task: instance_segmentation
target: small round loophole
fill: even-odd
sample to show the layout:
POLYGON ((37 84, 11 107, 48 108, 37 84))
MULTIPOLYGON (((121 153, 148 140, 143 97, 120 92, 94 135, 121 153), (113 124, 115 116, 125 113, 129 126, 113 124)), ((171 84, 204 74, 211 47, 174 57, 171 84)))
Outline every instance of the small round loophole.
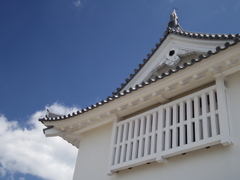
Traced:
POLYGON ((173 56, 175 52, 176 51, 172 50, 169 52, 169 56, 173 56))

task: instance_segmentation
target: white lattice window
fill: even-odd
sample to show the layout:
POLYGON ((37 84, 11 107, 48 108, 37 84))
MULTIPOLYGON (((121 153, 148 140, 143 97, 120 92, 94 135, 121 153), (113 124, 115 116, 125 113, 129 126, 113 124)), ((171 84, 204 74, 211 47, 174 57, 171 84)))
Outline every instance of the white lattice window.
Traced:
POLYGON ((110 172, 114 172, 150 162, 155 161, 161 162, 166 158, 216 144, 221 144, 226 145, 230 144, 229 127, 227 112, 226 91, 222 78, 220 78, 216 81, 216 85, 212 86, 200 91, 179 99, 163 105, 156 108, 123 121, 115 122, 113 126, 113 133, 110 156, 110 172))

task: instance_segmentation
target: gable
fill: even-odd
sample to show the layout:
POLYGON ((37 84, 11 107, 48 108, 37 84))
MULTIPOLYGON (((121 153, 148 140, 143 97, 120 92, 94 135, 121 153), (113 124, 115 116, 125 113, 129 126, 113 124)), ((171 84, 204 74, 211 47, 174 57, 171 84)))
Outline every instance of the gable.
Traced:
POLYGON ((197 39, 195 38, 182 36, 178 34, 169 34, 165 39, 161 45, 157 48, 146 63, 142 66, 128 83, 122 88, 120 92, 133 88, 137 85, 141 84, 160 75, 169 71, 169 70, 176 69, 177 66, 181 66, 185 63, 189 62, 193 59, 197 59, 201 55, 206 55, 210 51, 215 52, 217 46, 223 47, 226 42, 234 42, 230 39, 227 40, 223 39, 197 39))

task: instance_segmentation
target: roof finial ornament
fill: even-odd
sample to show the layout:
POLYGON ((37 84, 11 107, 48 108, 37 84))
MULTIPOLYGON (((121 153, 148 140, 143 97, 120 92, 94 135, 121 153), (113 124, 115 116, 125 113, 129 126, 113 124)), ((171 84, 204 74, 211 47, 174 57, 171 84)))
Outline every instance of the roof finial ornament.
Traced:
POLYGON ((176 9, 178 8, 173 8, 173 11, 170 16, 170 20, 168 24, 168 28, 175 29, 173 30, 183 31, 183 30, 180 25, 178 21, 178 16, 177 18, 176 9))

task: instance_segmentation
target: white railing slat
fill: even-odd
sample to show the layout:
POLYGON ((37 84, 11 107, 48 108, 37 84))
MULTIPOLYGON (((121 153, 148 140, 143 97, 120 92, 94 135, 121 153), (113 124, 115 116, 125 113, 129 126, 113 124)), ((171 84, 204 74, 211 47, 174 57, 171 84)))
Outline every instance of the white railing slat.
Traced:
POLYGON ((166 119, 165 134, 165 150, 168 150, 170 147, 170 140, 171 142, 170 137, 170 128, 169 130, 171 115, 171 109, 172 108, 168 107, 166 109, 166 119))
MULTIPOLYGON (((162 152, 164 147, 164 138, 163 133, 164 135, 163 128, 163 123, 164 115, 165 117, 164 111, 162 106, 159 107, 158 116, 158 123, 157 138, 157 152, 162 152)), ((156 161, 161 162, 163 161, 163 159, 160 153, 157 153, 156 161)))
POLYGON ((134 131, 134 135, 133 146, 132 159, 136 159, 137 157, 137 152, 138 150, 137 147, 138 149, 137 144, 137 139, 139 128, 138 130, 139 123, 139 119, 136 119, 135 122, 134 131))
POLYGON ((216 109, 217 111, 216 102, 215 93, 213 90, 209 92, 210 100, 210 107, 211 117, 210 115, 211 119, 211 128, 212 136, 216 136, 217 134, 216 118, 216 109))
POLYGON ((143 137, 144 130, 145 126, 144 128, 145 124, 145 117, 142 117, 141 120, 140 133, 139 138, 140 136, 139 141, 139 145, 138 150, 139 148, 138 153, 138 158, 142 157, 143 153, 143 149, 144 151, 143 146, 143 140, 144 142, 143 137))
POLYGON ((132 143, 131 144, 132 140, 131 142, 133 130, 134 126, 133 128, 133 121, 131 121, 129 125, 128 141, 127 145, 126 160, 127 161, 129 161, 131 159, 132 149, 131 145, 132 143))
POLYGON ((185 144, 185 137, 184 126, 185 112, 185 106, 184 102, 181 102, 180 105, 180 114, 179 112, 180 116, 180 124, 179 129, 180 133, 179 133, 180 135, 180 139, 179 137, 180 142, 180 144, 179 142, 180 146, 181 146, 185 144))
POLYGON ((146 126, 146 131, 145 135, 146 133, 145 140, 144 153, 144 157, 145 156, 149 154, 149 135, 150 127, 151 119, 151 115, 149 115, 151 114, 147 115, 146 126))
POLYGON ((208 106, 207 101, 207 96, 205 93, 201 95, 202 105, 202 116, 203 132, 203 139, 205 139, 209 137, 208 135, 208 131, 207 118, 207 111, 208 107, 206 106, 208 106))
MULTIPOLYGON (((129 124, 125 123, 126 124, 122 125, 123 129, 122 142, 125 142, 126 141, 127 131, 127 125, 129 124)), ((122 148, 121 156, 120 161, 120 163, 124 162, 124 161, 126 157, 124 156, 126 156, 125 151, 126 146, 125 143, 123 143, 122 148)))
POLYGON ((187 102, 187 144, 189 144, 193 142, 193 137, 192 124, 192 120, 191 122, 192 118, 192 103, 191 99, 188 99, 187 102))
POLYGON ((154 142, 156 142, 155 138, 156 140, 156 135, 155 131, 156 133, 157 123, 157 112, 155 112, 153 113, 152 122, 152 127, 151 142, 151 153, 149 154, 154 154, 155 152, 155 151, 157 144, 154 142))
POLYGON ((200 110, 199 97, 197 96, 195 97, 194 98, 194 107, 195 123, 195 140, 197 143, 200 139, 200 125, 199 123, 200 119, 199 121, 200 110))
POLYGON ((172 148, 175 148, 177 145, 177 139, 178 141, 177 132, 177 125, 176 127, 177 122, 177 118, 178 112, 177 113, 178 109, 176 104, 174 105, 173 106, 173 111, 172 124, 173 122, 172 127, 172 148))
POLYGON ((116 149, 114 164, 118 164, 119 163, 120 153, 121 153, 120 148, 120 144, 121 134, 122 126, 120 126, 118 127, 117 136, 116 149))

